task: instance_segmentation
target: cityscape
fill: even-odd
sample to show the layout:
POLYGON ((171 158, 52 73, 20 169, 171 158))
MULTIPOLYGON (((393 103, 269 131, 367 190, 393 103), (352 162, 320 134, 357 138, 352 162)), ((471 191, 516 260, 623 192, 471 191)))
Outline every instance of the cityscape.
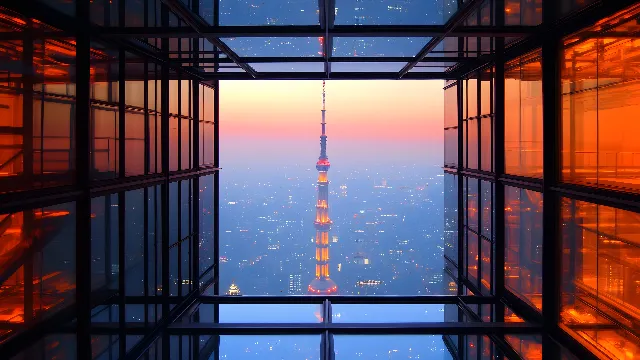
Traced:
MULTIPOLYGON (((314 279, 328 278, 337 285, 337 294, 344 295, 438 295, 446 292, 443 286, 444 246, 443 226, 444 222, 444 176, 439 165, 429 164, 426 156, 422 163, 404 164, 402 160, 382 166, 374 159, 362 159, 347 168, 332 166, 330 173, 327 154, 341 165, 340 152, 332 152, 331 93, 327 93, 326 122, 326 136, 325 127, 324 86, 317 82, 317 118, 299 121, 317 122, 322 118, 320 158, 310 159, 307 164, 295 164, 274 168, 262 167, 262 157, 256 158, 252 168, 235 168, 232 163, 221 173, 220 230, 220 271, 221 291, 236 286, 243 295, 303 295, 316 292, 310 285, 314 279)), ((376 147, 377 143, 372 142, 367 146, 376 147)))

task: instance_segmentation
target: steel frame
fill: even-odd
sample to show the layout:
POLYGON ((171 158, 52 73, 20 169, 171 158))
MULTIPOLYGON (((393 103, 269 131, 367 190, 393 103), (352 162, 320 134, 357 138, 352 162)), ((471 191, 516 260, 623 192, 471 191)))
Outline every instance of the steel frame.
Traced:
MULTIPOLYGON (((9 358, 46 334, 68 331, 76 335, 77 358, 91 358, 91 334, 145 335, 135 347, 127 351, 122 340, 119 353, 136 360, 158 339, 162 339, 163 356, 168 359, 169 335, 213 335, 201 354, 194 345, 195 357, 219 353, 219 335, 296 334, 322 334, 322 359, 329 359, 333 349, 333 334, 425 334, 460 335, 456 345, 447 337, 446 344, 462 358, 463 335, 489 335, 501 350, 500 356, 518 358, 504 343, 504 334, 543 334, 544 358, 557 358, 557 341, 584 359, 594 358, 593 354, 574 339, 559 324, 560 292, 558 278, 561 249, 559 245, 559 198, 568 197, 640 212, 640 195, 609 189, 599 189, 563 183, 559 180, 559 66, 562 38, 606 16, 637 3, 631 0, 597 1, 571 18, 560 20, 555 7, 557 0, 544 0, 544 22, 540 27, 505 26, 503 16, 496 16, 493 26, 462 25, 483 1, 468 0, 446 24, 435 26, 360 26, 336 25, 334 19, 335 0, 319 0, 319 24, 311 26, 219 26, 219 0, 214 0, 214 25, 208 25, 198 14, 198 1, 189 7, 179 0, 162 0, 161 27, 97 27, 85 16, 71 17, 46 6, 34 6, 28 1, 2 4, 29 17, 40 19, 58 28, 59 32, 33 30, 0 33, 0 41, 21 40, 25 45, 20 62, 26 68, 34 67, 33 40, 75 38, 75 119, 91 118, 90 59, 93 40, 119 49, 119 134, 125 135, 125 83, 127 70, 124 54, 129 51, 145 59, 143 80, 149 80, 148 65, 159 66, 157 79, 162 84, 161 105, 162 172, 153 175, 149 168, 149 139, 145 137, 145 175, 126 178, 122 165, 115 179, 103 181, 91 180, 91 131, 89 121, 74 121, 75 135, 73 185, 0 194, 0 212, 7 213, 67 202, 75 202, 76 222, 76 282, 75 303, 47 319, 16 329, 16 333, 0 344, 0 352, 9 358), (187 294, 154 296, 127 296, 124 292, 125 271, 119 272, 119 292, 91 291, 91 227, 91 198, 118 193, 120 227, 117 236, 120 263, 124 262, 124 192, 159 185, 162 219, 168 218, 169 183, 193 179, 191 196, 197 200, 199 176, 214 175, 214 208, 219 210, 219 104, 220 79, 443 79, 455 81, 458 87, 458 180, 459 236, 464 231, 462 194, 465 178, 488 180, 494 184, 495 229, 504 229, 504 186, 512 186, 536 190, 544 194, 544 221, 543 314, 538 312, 504 286, 505 232, 495 231, 495 293, 490 296, 470 296, 468 292, 484 295, 467 277, 463 268, 465 252, 458 246, 458 296, 333 296, 328 298, 308 296, 267 297, 255 296, 230 297, 221 295, 219 281, 219 213, 214 213, 214 259, 212 279, 200 285, 198 262, 198 202, 193 201, 191 270, 195 275, 197 287, 187 294), (543 49, 544 128, 553 130, 544 133, 544 180, 505 175, 504 126, 505 65, 509 60, 537 48, 543 49), (214 87, 214 163, 208 166, 199 165, 199 126, 193 128, 193 169, 169 172, 169 80, 180 77, 194 80, 193 94, 199 99, 198 83, 214 87), (463 149, 467 142, 463 135, 462 80, 490 66, 495 67, 494 143, 495 147, 494 172, 486 172, 464 168, 463 149), (442 323, 341 324, 331 323, 331 304, 456 304, 461 320, 464 315, 474 322, 442 323), (322 324, 219 324, 220 304, 323 304, 324 315, 322 324), (220 39, 230 37, 279 37, 324 37, 323 57, 240 57, 220 39), (397 37, 416 36, 432 38, 415 57, 349 58, 332 56, 332 39, 336 37, 397 37), (127 323, 122 310, 116 323, 91 323, 91 310, 99 304, 117 304, 122 308, 134 304, 159 305, 163 318, 153 325, 127 323), (463 38, 495 37, 495 50, 488 56, 470 56, 460 45, 457 52, 440 57, 428 57, 444 38, 463 38), (324 64, 323 72, 259 73, 249 64, 270 62, 320 62, 324 64), (330 65, 337 62, 406 62, 400 72, 333 72, 330 65), (188 58, 176 59, 169 49, 169 39, 175 37, 192 39, 192 52, 188 58), (199 304, 212 304, 215 308, 213 323, 181 323, 177 321, 196 315, 199 304), (493 323, 483 323, 469 305, 490 305, 494 307, 493 323), (434 63, 456 63, 444 72, 411 73, 414 67, 434 63), (505 306, 527 320, 525 324, 504 323, 505 306), (203 57, 206 51, 199 48, 199 39, 205 39, 213 45, 212 58, 203 57), (221 67, 234 63, 245 73, 220 73, 221 67), (189 26, 168 26, 171 13, 189 26), (160 38, 160 48, 141 42, 142 38, 160 38), (213 64, 214 72, 201 71, 206 64, 213 64), (213 296, 202 295, 208 287, 213 287, 213 296), (505 44, 507 37, 522 37, 517 41, 505 44), (545 38, 540 30, 555 34, 545 38)), ((33 93, 25 92, 23 98, 25 134, 31 134, 33 93)), ((162 227, 162 264, 169 264, 168 222, 164 220, 162 227)), ((89 1, 75 1, 76 14, 89 14, 89 1)), ((169 268, 163 266, 162 289, 170 288, 169 268)), ((120 141, 119 161, 124 165, 127 147, 120 141)), ((32 75, 27 73, 22 76, 27 88, 35 82, 32 75)), ((200 112, 199 101, 194 101, 193 116, 197 122, 200 112)), ((145 110, 145 134, 149 135, 150 113, 145 110)), ((120 3, 117 16, 123 25, 125 7, 120 3)), ((145 81, 144 109, 148 109, 148 85, 145 81)), ((494 8, 504 9, 504 0, 493 0, 494 8)), ((34 157, 26 155, 24 162, 30 170, 34 157)), ((26 136, 24 146, 31 147, 31 136, 26 136)), ((25 179, 33 179, 34 175, 27 172, 25 179)))

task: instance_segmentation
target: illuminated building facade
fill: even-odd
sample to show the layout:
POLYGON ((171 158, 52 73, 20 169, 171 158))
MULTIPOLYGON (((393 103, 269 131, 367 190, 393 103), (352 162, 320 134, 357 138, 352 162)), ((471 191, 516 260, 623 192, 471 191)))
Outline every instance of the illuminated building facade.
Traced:
POLYGON ((226 293, 226 295, 233 296, 240 296, 241 294, 241 292, 238 286, 234 283, 232 283, 226 293))
POLYGON ((322 97, 323 101, 320 143, 320 155, 315 167, 318 171, 317 190, 316 217, 314 222, 314 226, 316 230, 315 243, 316 247, 315 254, 316 263, 315 272, 315 277, 309 285, 308 290, 309 294, 322 295, 335 294, 338 290, 337 286, 333 280, 331 280, 329 272, 329 233, 332 222, 329 217, 329 204, 328 200, 329 192, 328 188, 329 182, 327 173, 330 167, 330 163, 327 156, 326 147, 327 138, 325 116, 326 112, 325 101, 325 82, 323 81, 322 97))
MULTIPOLYGON (((633 0, 445 0, 441 2, 369 0, 320 1, 120 0, 12 0, 0 2, 0 357, 8 359, 222 359, 221 345, 231 336, 312 336, 320 360, 339 358, 333 346, 345 337, 393 344, 407 335, 434 336, 446 346, 446 359, 633 359, 640 351, 640 161, 639 122, 640 6, 633 0), (320 295, 252 297, 250 287, 228 289, 220 285, 220 265, 236 261, 219 255, 219 154, 220 92, 225 80, 348 80, 444 80, 444 277, 442 295, 396 296, 339 296, 329 276, 328 161, 323 123, 317 185, 315 275, 308 292, 320 295), (334 305, 404 305, 443 304, 443 321, 333 324, 347 317, 347 309, 331 314, 334 305), (269 315, 268 306, 314 305, 318 322, 283 325, 256 315, 269 315), (221 321, 229 304, 257 319, 250 324, 231 324, 221 321), (261 311, 244 312, 245 306, 264 306, 261 311), (323 50, 318 52, 316 39, 321 37, 323 50)), ((368 242, 367 211, 360 211, 357 243, 368 242)), ((343 259, 336 269, 347 276, 350 263, 343 259)), ((363 277, 363 289, 388 285, 368 281, 363 277)), ((270 255, 284 250, 283 246, 272 244, 270 255)), ((412 351, 414 358, 435 358, 412 351)), ((347 198, 346 184, 339 191, 347 198)))

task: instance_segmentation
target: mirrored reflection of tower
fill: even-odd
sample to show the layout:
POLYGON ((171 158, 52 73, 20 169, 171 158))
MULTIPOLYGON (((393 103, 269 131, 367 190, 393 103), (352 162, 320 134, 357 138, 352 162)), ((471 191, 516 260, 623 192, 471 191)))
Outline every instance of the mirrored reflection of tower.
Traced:
POLYGON ((326 153, 325 112, 325 82, 323 82, 322 132, 320 138, 321 150, 319 158, 316 165, 318 172, 318 191, 316 209, 316 218, 314 223, 316 230, 316 259, 315 278, 311 283, 308 288, 310 294, 335 294, 337 291, 337 286, 334 281, 330 279, 329 272, 329 232, 332 222, 329 217, 328 194, 328 178, 327 173, 330 167, 330 163, 326 153))

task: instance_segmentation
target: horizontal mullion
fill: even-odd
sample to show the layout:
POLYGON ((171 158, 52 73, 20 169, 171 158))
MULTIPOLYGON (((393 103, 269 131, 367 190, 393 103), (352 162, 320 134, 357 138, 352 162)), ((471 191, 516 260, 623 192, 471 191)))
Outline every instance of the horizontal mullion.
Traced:
POLYGON ((512 175, 504 174, 498 179, 501 183, 507 186, 536 191, 537 192, 542 192, 542 179, 536 178, 528 178, 512 175))
POLYGON ((634 212, 640 212, 640 194, 604 188, 600 188, 582 185, 567 183, 561 183, 551 189, 563 197, 588 202, 595 204, 609 206, 634 212))
MULTIPOLYGON (((105 37, 132 38, 197 38, 209 36, 223 38, 262 37, 276 37, 280 36, 293 37, 316 37, 325 36, 326 32, 321 25, 249 25, 245 26, 207 26, 197 30, 189 26, 171 27, 167 26, 147 27, 95 27, 91 30, 105 37)), ((469 26, 460 26, 447 33, 445 25, 333 25, 328 32, 329 36, 338 37, 393 37, 397 36, 406 37, 433 37, 437 36, 458 37, 520 37, 531 34, 536 30, 536 26, 508 26, 500 27, 487 25, 469 26)), ((18 35, 1 34, 6 39, 19 39, 18 35)))
MULTIPOLYGON (((290 296, 244 296, 201 296, 200 301, 204 304, 312 304, 321 304, 326 298, 333 304, 440 304, 457 304, 459 296, 450 295, 427 295, 405 296, 384 295, 380 296, 358 296, 354 295, 336 296, 294 295, 290 296)), ((469 303, 478 303, 491 304, 497 301, 492 297, 464 296, 460 298, 469 303)))
MULTIPOLYGON (((398 72, 331 72, 331 80, 365 80, 369 79, 374 80, 398 80, 398 72)), ((319 80, 326 79, 326 72, 261 72, 258 79, 265 80, 319 80)), ((442 80, 455 79, 454 75, 446 72, 415 72, 406 74, 402 79, 413 80, 442 80)), ((205 81, 212 80, 249 80, 254 79, 250 74, 237 72, 223 72, 221 73, 203 73, 202 76, 205 81)))
POLYGON ((268 324, 248 323, 244 324, 236 323, 217 324, 213 323, 173 323, 165 330, 172 335, 188 334, 193 335, 262 335, 285 334, 293 335, 312 334, 321 334, 327 330, 334 335, 404 335, 408 334, 431 335, 457 335, 476 334, 480 335, 497 334, 539 334, 542 330, 541 326, 528 323, 486 323, 480 322, 476 323, 466 322, 434 322, 418 323, 274 323, 268 324))

